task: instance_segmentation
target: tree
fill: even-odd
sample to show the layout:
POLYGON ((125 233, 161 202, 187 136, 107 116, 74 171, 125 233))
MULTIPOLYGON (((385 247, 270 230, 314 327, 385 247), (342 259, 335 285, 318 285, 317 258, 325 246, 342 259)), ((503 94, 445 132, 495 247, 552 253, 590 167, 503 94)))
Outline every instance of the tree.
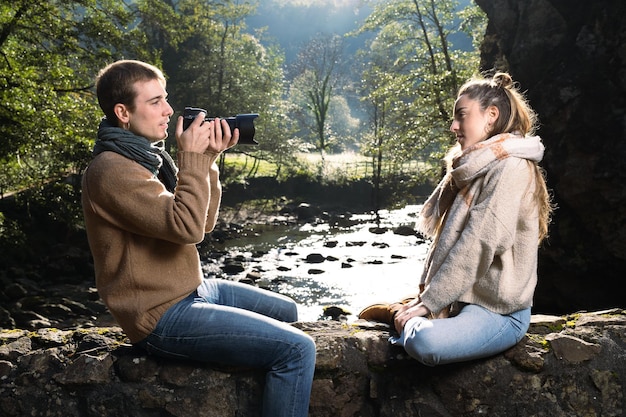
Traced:
MULTIPOLYGON (((261 32, 257 36, 247 33, 244 18, 254 12, 254 4, 227 1, 216 4, 210 1, 184 0, 167 6, 158 0, 142 0, 139 4, 141 15, 140 29, 147 34, 150 43, 158 45, 165 73, 168 77, 168 89, 172 106, 179 114, 186 105, 204 108, 210 117, 224 117, 244 113, 259 113, 259 118, 255 120, 260 145, 253 147, 238 146, 229 152, 245 152, 256 161, 263 159, 281 164, 292 159, 288 157, 295 148, 287 145, 292 142, 288 125, 280 113, 283 85, 282 56, 274 47, 264 47, 260 41, 261 32), (159 9, 154 3, 160 3, 159 9)), ((219 162, 224 163, 224 154, 219 162)))
MULTIPOLYGON (((461 33, 459 27, 468 28, 463 19, 472 19, 472 28, 484 27, 485 17, 478 12, 477 6, 471 5, 462 13, 457 12, 459 5, 455 0, 399 0, 401 1, 376 3, 374 10, 358 32, 373 31, 377 34, 370 44, 369 54, 371 65, 363 74, 365 99, 373 110, 376 136, 371 148, 378 157, 379 172, 383 154, 389 160, 401 162, 411 160, 422 160, 436 166, 444 151, 454 139, 448 132, 454 98, 459 85, 478 70, 479 55, 476 49, 461 50, 453 46, 451 39, 461 33)), ((474 30, 472 36, 481 36, 484 31, 474 30)))
POLYGON ((77 181, 59 182, 55 181, 81 172, 91 157, 90 152, 100 116, 93 91, 94 78, 98 69, 115 58, 132 52, 138 57, 150 58, 140 33, 131 29, 135 17, 132 10, 123 3, 113 0, 56 0, 44 2, 19 0, 0 3, 0 138, 0 193, 3 197, 15 191, 27 190, 10 199, 16 204, 2 206, 0 214, 0 261, 33 263, 32 252, 38 248, 49 247, 52 241, 71 235, 71 230, 81 223, 82 216, 79 198, 79 186, 77 181), (41 223, 49 225, 50 229, 42 228, 41 223))
POLYGON ((97 69, 114 57, 123 55, 132 44, 142 51, 140 38, 124 29, 132 23, 133 15, 122 3, 112 0, 92 0, 82 1, 60 0, 43 2, 21 1, 3 2, 0 10, 0 135, 3 139, 0 143, 0 189, 6 192, 25 187, 73 172, 79 172, 86 163, 97 120, 97 107, 92 92, 93 80, 97 69))
POLYGON ((318 35, 301 49, 291 69, 291 75, 293 79, 290 90, 295 103, 300 102, 305 103, 308 113, 296 112, 297 117, 302 121, 304 126, 310 126, 316 137, 315 142, 315 148, 319 151, 322 158, 321 173, 324 169, 324 153, 332 145, 329 141, 329 130, 328 119, 331 100, 341 82, 343 42, 342 38, 337 35, 318 35), (307 120, 312 119, 312 123, 307 120))
POLYGON ((383 85, 392 84, 389 78, 393 76, 392 66, 388 64, 393 61, 388 53, 378 53, 383 52, 380 48, 372 47, 368 54, 369 61, 363 70, 362 92, 365 94, 363 100, 368 102, 369 118, 372 128, 365 136, 366 144, 363 148, 364 153, 371 156, 373 171, 373 186, 374 192, 373 199, 375 213, 380 209, 380 196, 384 150, 383 145, 388 142, 389 131, 385 128, 388 108, 395 94, 384 89, 383 85))

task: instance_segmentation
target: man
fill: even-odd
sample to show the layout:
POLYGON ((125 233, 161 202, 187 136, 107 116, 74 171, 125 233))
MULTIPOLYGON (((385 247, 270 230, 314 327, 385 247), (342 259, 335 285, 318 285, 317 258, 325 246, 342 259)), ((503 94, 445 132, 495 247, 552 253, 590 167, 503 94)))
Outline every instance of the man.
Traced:
POLYGON ((221 188, 216 161, 220 154, 237 143, 239 135, 238 128, 232 135, 227 121, 217 119, 206 123, 202 112, 184 132, 182 116, 177 119, 176 138, 178 149, 176 165, 162 147, 173 110, 167 101, 166 80, 158 68, 140 61, 122 60, 103 68, 95 79, 98 101, 106 117, 100 124, 93 159, 83 176, 82 201, 88 238, 94 260, 97 288, 103 300, 132 343, 155 355, 267 369, 262 415, 266 417, 306 416, 315 365, 315 345, 311 338, 287 323, 298 320, 294 301, 278 294, 226 280, 204 280, 196 245, 215 227, 221 198, 221 188))

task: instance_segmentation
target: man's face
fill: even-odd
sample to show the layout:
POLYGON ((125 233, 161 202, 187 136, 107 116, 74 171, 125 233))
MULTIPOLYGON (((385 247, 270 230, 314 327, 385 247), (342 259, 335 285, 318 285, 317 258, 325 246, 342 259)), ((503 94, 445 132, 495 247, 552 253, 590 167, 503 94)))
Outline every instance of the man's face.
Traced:
POLYGON ((152 142, 157 142, 166 139, 168 135, 168 123, 173 112, 172 108, 167 101, 167 93, 164 87, 157 79, 147 81, 140 81, 135 83, 134 87, 137 94, 135 98, 135 110, 129 114, 129 130, 137 135, 142 136, 152 142))

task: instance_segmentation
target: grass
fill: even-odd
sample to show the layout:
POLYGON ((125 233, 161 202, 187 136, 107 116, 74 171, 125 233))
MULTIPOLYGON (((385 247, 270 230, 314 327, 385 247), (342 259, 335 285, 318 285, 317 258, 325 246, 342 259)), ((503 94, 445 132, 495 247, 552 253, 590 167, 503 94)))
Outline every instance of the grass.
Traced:
MULTIPOLYGON (((317 153, 299 153, 295 155, 299 171, 315 176, 322 173, 324 178, 336 180, 352 180, 373 177, 373 171, 372 158, 351 152, 345 152, 338 154, 325 154, 324 159, 324 169, 321 173, 321 155, 317 153)), ((276 164, 265 161, 257 161, 258 165, 254 173, 250 175, 255 162, 253 157, 243 154, 234 154, 227 154, 224 166, 237 177, 248 177, 252 176, 261 177, 267 176, 272 177, 276 175, 278 168, 276 164)), ((402 164, 383 163, 383 175, 390 174, 407 173, 415 176, 425 172, 429 169, 426 164, 418 161, 413 161, 402 164)))

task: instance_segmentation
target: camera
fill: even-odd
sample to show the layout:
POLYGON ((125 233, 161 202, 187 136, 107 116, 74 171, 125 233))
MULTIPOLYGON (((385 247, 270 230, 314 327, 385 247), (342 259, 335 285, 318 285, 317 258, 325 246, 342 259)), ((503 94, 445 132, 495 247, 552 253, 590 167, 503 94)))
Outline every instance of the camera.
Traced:
MULTIPOLYGON (((226 120, 229 125, 232 133, 236 127, 240 132, 238 144, 253 145, 257 145, 258 143, 254 138, 255 132, 254 119, 260 115, 253 113, 248 114, 239 114, 235 116, 220 118, 221 119, 226 120)), ((185 107, 183 114, 183 129, 186 130, 200 112, 208 113, 204 109, 193 107, 185 107)), ((214 117, 207 117, 204 121, 211 121, 215 119, 214 117)))

